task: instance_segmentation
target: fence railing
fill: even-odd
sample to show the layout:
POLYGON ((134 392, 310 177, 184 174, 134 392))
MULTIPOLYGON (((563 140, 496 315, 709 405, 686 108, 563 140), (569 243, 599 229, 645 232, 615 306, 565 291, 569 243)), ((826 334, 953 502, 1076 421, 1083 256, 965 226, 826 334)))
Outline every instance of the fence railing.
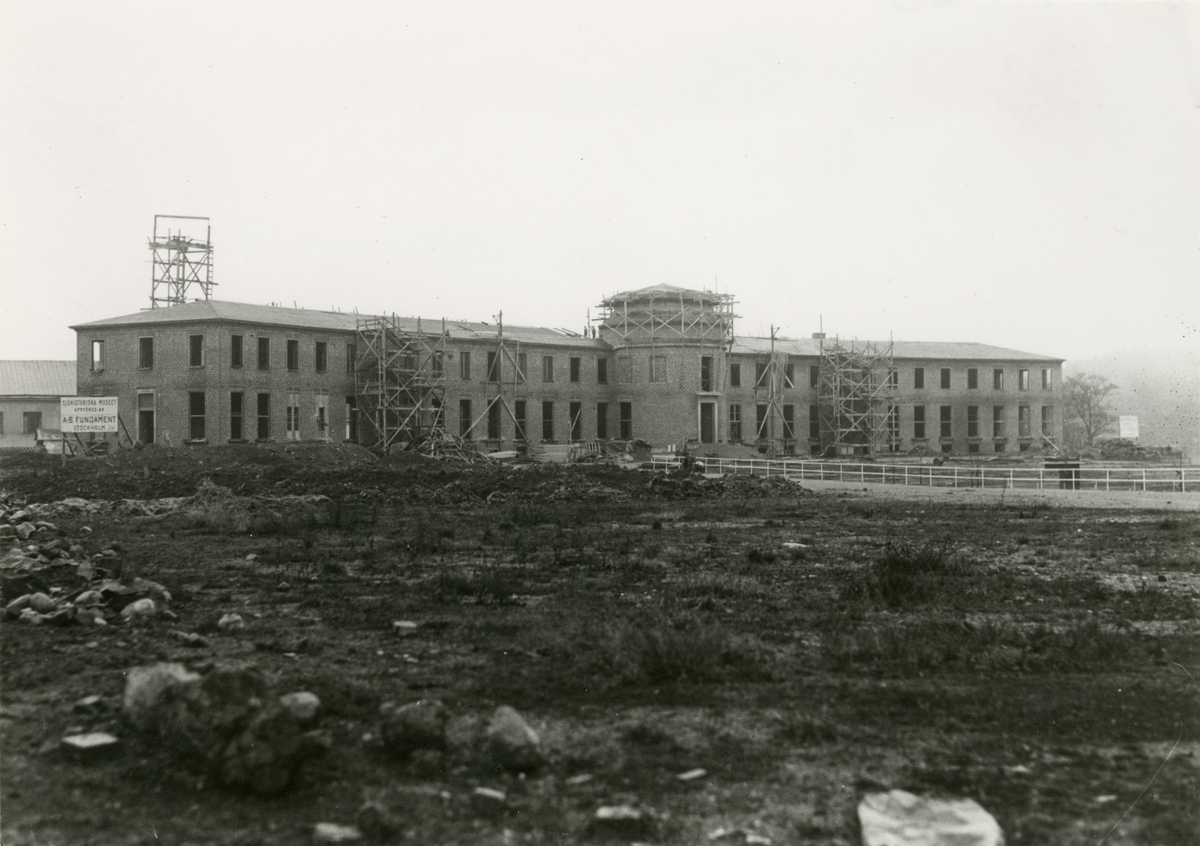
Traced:
MULTIPOLYGON (((910 465, 712 457, 693 459, 706 473, 749 474, 803 481, 831 481, 937 487, 974 488, 1192 492, 1200 491, 1200 467, 1163 467, 1141 468, 1117 467, 998 467, 947 465, 910 465)), ((655 470, 672 470, 680 467, 683 459, 674 455, 656 455, 651 458, 655 470)))

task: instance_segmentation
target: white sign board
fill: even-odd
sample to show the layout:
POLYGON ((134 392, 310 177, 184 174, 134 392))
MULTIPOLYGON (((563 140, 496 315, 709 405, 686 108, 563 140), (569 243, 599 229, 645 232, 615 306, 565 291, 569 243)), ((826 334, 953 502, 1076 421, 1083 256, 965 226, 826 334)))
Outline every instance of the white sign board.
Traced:
POLYGON ((118 431, 118 397, 62 397, 61 401, 61 432, 66 433, 114 433, 118 431))
POLYGON ((1123 439, 1136 440, 1139 436, 1138 416, 1119 416, 1119 437, 1123 439))

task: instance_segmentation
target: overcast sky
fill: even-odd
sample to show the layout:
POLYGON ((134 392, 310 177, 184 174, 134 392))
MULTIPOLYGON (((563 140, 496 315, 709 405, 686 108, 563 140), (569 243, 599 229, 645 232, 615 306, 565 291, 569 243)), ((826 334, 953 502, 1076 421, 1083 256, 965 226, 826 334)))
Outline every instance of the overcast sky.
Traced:
POLYGON ((218 299, 482 320, 579 328, 605 294, 660 283, 726 290, 738 299, 738 333, 806 335, 819 328, 844 337, 983 342, 1072 359, 1140 346, 1177 350, 1200 345, 1200 3, 589 3, 37 2, 0 2, 0 204, 0 358, 73 358, 73 324, 134 312, 150 305, 149 237, 155 213, 211 216, 218 299))

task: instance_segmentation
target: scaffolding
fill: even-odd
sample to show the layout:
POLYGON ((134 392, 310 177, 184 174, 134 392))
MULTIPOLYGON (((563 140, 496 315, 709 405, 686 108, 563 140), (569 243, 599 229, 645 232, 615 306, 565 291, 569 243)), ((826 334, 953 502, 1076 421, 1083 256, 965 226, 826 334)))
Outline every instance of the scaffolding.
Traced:
POLYGON ((414 331, 403 329, 394 316, 360 318, 357 322, 357 344, 354 370, 356 413, 365 425, 360 436, 364 444, 386 455, 395 445, 403 445, 423 435, 442 430, 445 393, 445 376, 444 367, 447 335, 444 320, 439 333, 426 333, 419 317, 414 331))
POLYGON ((148 245, 152 252, 152 281, 151 308, 168 307, 187 303, 190 292, 196 299, 211 299, 213 286, 213 251, 209 218, 203 217, 168 215, 155 215, 152 237, 148 245), (159 220, 204 221, 204 240, 185 235, 182 230, 172 230, 168 225, 162 235, 159 231, 159 220), (200 296, 195 296, 192 289, 198 289, 200 296))
POLYGON ((613 295, 601 302, 600 328, 617 336, 610 342, 614 346, 642 346, 660 344, 714 345, 727 350, 733 341, 734 301, 731 295, 683 289, 666 285, 613 295))
POLYGON ((822 448, 837 455, 866 455, 895 451, 899 445, 898 418, 896 408, 897 377, 893 361, 893 345, 873 342, 842 342, 836 338, 830 343, 822 339, 820 355, 818 393, 818 411, 822 448))
POLYGON ((519 441, 528 441, 528 420, 518 418, 513 404, 527 380, 527 374, 522 364, 519 341, 507 341, 504 334, 503 311, 496 316, 498 328, 495 349, 487 352, 486 371, 486 399, 482 413, 472 419, 461 433, 461 437, 468 438, 483 424, 485 437, 497 448, 503 448, 504 443, 501 413, 506 414, 513 425, 513 446, 519 441))
POLYGON ((781 444, 785 454, 793 454, 796 440, 795 433, 794 405, 782 403, 785 390, 794 387, 794 372, 789 366, 789 354, 776 348, 775 342, 778 336, 778 329, 773 325, 770 330, 770 352, 765 360, 760 356, 756 357, 755 367, 756 431, 755 442, 771 456, 775 457, 781 444))

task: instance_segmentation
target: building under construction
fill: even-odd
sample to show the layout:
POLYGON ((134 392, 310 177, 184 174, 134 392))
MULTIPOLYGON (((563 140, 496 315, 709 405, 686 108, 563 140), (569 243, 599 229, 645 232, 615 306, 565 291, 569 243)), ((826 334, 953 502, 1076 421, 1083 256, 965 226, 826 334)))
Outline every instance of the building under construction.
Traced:
POLYGON ((598 317, 577 330, 505 324, 502 312, 489 321, 453 321, 242 304, 212 299, 212 245, 206 218, 172 218, 203 229, 203 234, 173 230, 155 220, 150 310, 73 326, 77 334, 77 386, 81 396, 117 396, 124 432, 143 443, 195 444, 289 440, 353 441, 386 452, 432 434, 445 433, 473 441, 483 450, 548 451, 568 445, 641 441, 660 447, 690 448, 701 454, 740 445, 770 455, 862 456, 915 451, 988 455, 1057 447, 1062 431, 1061 359, 974 343, 884 342, 813 338, 755 337, 735 333, 734 298, 727 294, 658 284, 603 297, 598 317))

